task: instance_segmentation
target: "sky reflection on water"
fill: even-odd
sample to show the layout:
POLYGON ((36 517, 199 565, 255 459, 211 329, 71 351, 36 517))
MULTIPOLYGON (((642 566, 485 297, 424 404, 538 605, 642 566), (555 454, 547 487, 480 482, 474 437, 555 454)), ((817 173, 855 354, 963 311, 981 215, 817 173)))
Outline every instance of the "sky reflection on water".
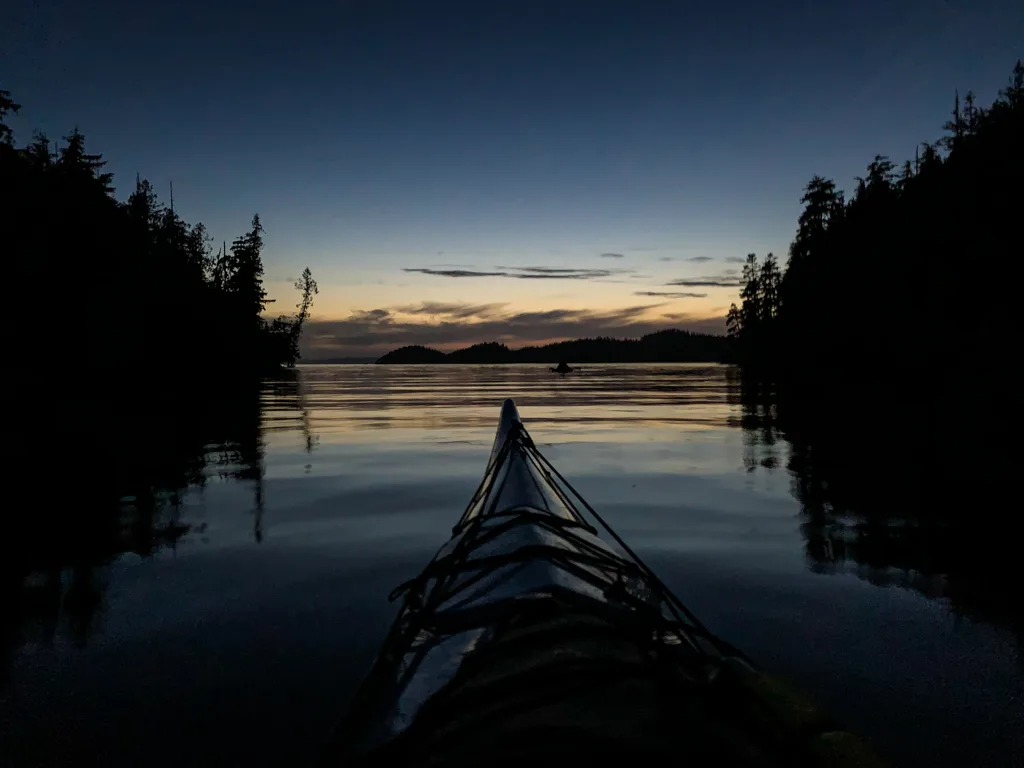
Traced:
POLYGON ((476 367, 310 366, 297 379, 265 384, 255 405, 222 423, 200 418, 183 444, 200 446, 187 462, 200 470, 203 482, 169 490, 169 500, 147 507, 146 520, 128 519, 118 540, 98 553, 34 568, 17 586, 7 681, 0 696, 4 726, 0 746, 16 765, 153 762, 218 759, 264 764, 311 759, 367 667, 395 611, 385 598, 394 585, 417 572, 443 541, 481 478, 503 397, 512 396, 540 448, 706 623, 770 670, 793 678, 852 729, 860 731, 895 765, 1009 764, 1021 758, 1022 674, 1018 639, 1009 627, 952 611, 936 576, 817 555, 821 530, 792 493, 803 481, 786 468, 793 464, 793 444, 767 429, 727 368, 703 365, 593 366, 563 378, 540 366, 476 367))

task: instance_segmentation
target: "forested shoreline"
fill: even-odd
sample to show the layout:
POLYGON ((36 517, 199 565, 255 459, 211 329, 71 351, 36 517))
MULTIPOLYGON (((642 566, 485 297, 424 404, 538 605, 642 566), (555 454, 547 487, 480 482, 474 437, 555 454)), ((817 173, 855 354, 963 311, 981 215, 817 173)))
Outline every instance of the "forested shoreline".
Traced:
POLYGON ((296 286, 301 295, 296 315, 267 320, 261 317, 268 303, 263 284, 263 225, 255 214, 248 231, 216 249, 203 223, 189 224, 171 206, 162 203, 147 180, 137 176, 131 193, 122 202, 116 198, 113 175, 105 171, 105 159, 87 150, 85 136, 75 128, 58 143, 37 131, 30 142, 19 147, 3 118, 21 109, 8 91, 0 91, 0 164, 6 209, 3 239, 14 313, 20 324, 7 324, 7 348, 38 386, 54 367, 97 372, 131 371, 135 375, 125 394, 167 383, 177 386, 188 380, 190 370, 235 376, 263 373, 294 364, 299 357, 298 340, 317 288, 308 268, 296 286))
POLYGON ((263 225, 255 214, 247 232, 215 249, 204 225, 185 222, 172 205, 163 205, 146 179, 137 176, 128 196, 119 201, 103 158, 89 152, 84 135, 76 129, 56 143, 38 131, 29 143, 18 145, 4 118, 20 109, 10 93, 0 89, 0 181, 4 202, 0 234, 7 273, 8 320, 3 327, 4 347, 11 367, 3 388, 9 413, 0 458, 22 501, 9 507, 0 559, 0 598, 30 614, 36 608, 20 587, 28 573, 44 574, 46 585, 60 584, 64 568, 75 573, 66 597, 55 587, 56 603, 83 600, 83 616, 92 615, 96 569, 125 551, 146 555, 176 542, 190 527, 178 520, 182 495, 217 474, 254 483, 256 520, 262 504, 262 452, 260 395, 274 380, 296 389, 298 342, 318 286, 307 268, 297 282, 297 312, 268 320, 263 315, 268 302, 263 283, 263 225))
POLYGON ((948 599, 958 611, 1011 626, 1024 639, 1015 538, 1004 534, 1016 522, 1005 501, 1016 494, 1006 415, 1015 401, 1016 378, 1007 371, 1014 357, 1014 273, 1024 248, 1024 63, 1017 61, 1008 84, 988 108, 977 106, 973 93, 955 94, 944 138, 921 146, 902 166, 876 155, 849 200, 831 179, 815 176, 805 188, 797 232, 784 270, 770 253, 764 260, 749 255, 744 269, 741 303, 729 309, 730 356, 736 363, 744 426, 757 436, 749 470, 757 469, 756 455, 783 438, 790 444, 786 465, 802 507, 808 562, 815 571, 829 573, 849 569, 874 583, 899 585, 948 599))
POLYGON ((953 95, 953 109, 941 140, 922 143, 901 166, 881 154, 872 159, 849 200, 832 179, 815 175, 804 189, 803 206, 785 270, 771 253, 763 261, 751 253, 744 267, 741 303, 730 308, 727 325, 734 359, 748 372, 788 378, 839 372, 862 378, 863 367, 884 364, 906 372, 946 367, 966 356, 978 361, 1000 359, 1008 352, 1012 281, 1001 276, 1021 255, 1024 194, 1024 64, 1018 60, 1008 84, 988 109, 977 105, 973 92, 953 95))

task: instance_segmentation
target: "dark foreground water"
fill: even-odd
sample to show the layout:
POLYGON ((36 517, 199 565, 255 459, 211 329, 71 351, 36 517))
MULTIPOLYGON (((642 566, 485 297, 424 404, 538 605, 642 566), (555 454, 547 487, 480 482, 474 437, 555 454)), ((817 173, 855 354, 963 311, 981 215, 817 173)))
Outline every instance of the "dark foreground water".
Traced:
POLYGON ((52 489, 34 488, 14 515, 33 520, 4 574, 4 677, 0 694, 0 760, 9 765, 109 765, 191 763, 300 764, 313 758, 370 662, 396 610, 385 600, 390 588, 417 572, 446 537, 482 475, 502 399, 511 395, 541 449, 705 623, 771 671, 791 677, 895 765, 1010 765, 1024 762, 1024 673, 1017 605, 979 557, 970 521, 906 509, 906 490, 876 491, 900 480, 900 469, 871 459, 895 454, 890 431, 868 428, 851 451, 848 437, 822 437, 807 417, 788 416, 770 396, 745 390, 726 367, 594 365, 563 379, 541 366, 305 367, 296 379, 273 383, 199 414, 151 414, 121 439, 102 492, 81 493, 78 507, 56 513, 46 507, 82 446, 60 445, 37 461, 52 469, 52 489), (850 488, 873 488, 867 501, 850 488))

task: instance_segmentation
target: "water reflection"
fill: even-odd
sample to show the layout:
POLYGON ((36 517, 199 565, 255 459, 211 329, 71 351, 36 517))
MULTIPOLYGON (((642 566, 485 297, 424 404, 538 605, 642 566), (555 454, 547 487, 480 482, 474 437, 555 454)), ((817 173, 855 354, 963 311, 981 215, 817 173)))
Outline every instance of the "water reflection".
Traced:
MULTIPOLYGON (((251 516, 250 541, 265 541, 267 446, 301 443, 302 474, 311 474, 321 439, 357 445, 410 444, 428 439, 437 445, 488 441, 497 403, 510 394, 518 400, 536 434, 558 434, 561 441, 591 440, 628 446, 675 438, 670 431, 737 429, 742 438, 742 465, 746 472, 790 478, 791 492, 800 505, 800 531, 809 568, 819 574, 852 573, 877 586, 897 585, 949 602, 961 613, 1021 629, 1015 594, 1014 545, 997 481, 979 484, 974 477, 993 477, 993 452, 975 443, 955 453, 953 440, 961 437, 924 394, 868 403, 856 393, 826 402, 812 393, 783 390, 771 383, 742 380, 735 370, 705 365, 589 365, 565 377, 551 375, 545 366, 310 366, 272 380, 228 387, 223 396, 155 398, 142 402, 56 402, 47 421, 36 412, 22 412, 12 444, 19 446, 11 473, 40 496, 11 520, 19 529, 3 565, 2 593, 5 610, 5 658, 26 643, 84 645, 103 611, 107 565, 124 552, 147 557, 160 550, 175 552, 183 541, 206 541, 207 520, 186 502, 202 497, 211 482, 227 482, 249 494, 245 514, 251 516)), ((631 466, 633 476, 653 467, 631 466)), ((382 452, 381 461, 401 461, 382 452)))
POLYGON ((40 500, 13 517, 18 543, 5 557, 2 586, 5 635, 4 674, 13 652, 28 643, 46 647, 66 641, 83 648, 102 614, 108 565, 125 552, 147 557, 161 550, 174 551, 188 535, 203 535, 207 523, 183 520, 183 499, 189 494, 202 494, 211 481, 227 481, 251 489, 252 538, 257 544, 263 540, 265 431, 265 416, 286 413, 299 424, 311 453, 317 441, 304 405, 300 377, 293 371, 274 381, 232 383, 229 395, 199 399, 188 397, 155 397, 142 401, 60 403, 53 411, 62 417, 44 421, 35 416, 17 423, 11 442, 23 448, 11 476, 21 478, 27 488, 47 489, 40 500), (51 461, 39 461, 39 456, 52 454, 51 461))
POLYGON ((1015 563, 1017 547, 1002 494, 1005 488, 1003 444, 981 441, 976 435, 956 434, 949 413, 935 406, 936 393, 924 388, 912 399, 870 400, 855 391, 826 399, 817 392, 788 390, 770 382, 743 380, 734 371, 730 378, 731 398, 741 406, 740 423, 746 433, 744 463, 750 472, 759 467, 775 467, 781 459, 777 446, 780 436, 788 447, 785 465, 791 476, 791 492, 801 505, 801 529, 809 568, 819 574, 851 573, 877 586, 898 586, 947 601, 958 613, 1013 628, 1020 641, 1024 636, 1018 593, 1019 570, 1015 563))
POLYGON ((0 754, 21 754, 12 764, 51 764, 104 753, 114 765, 151 761, 154 743, 167 763, 216 755, 232 762, 303 762, 333 725, 333 718, 367 668, 394 616, 386 594, 430 558, 480 480, 501 399, 513 396, 543 450, 705 621, 760 662, 804 687, 841 720, 879 741, 897 764, 960 764, 1011 754, 1021 681, 1013 634, 988 625, 1017 627, 1011 511, 996 495, 1008 475, 949 409, 935 409, 926 392, 891 391, 890 403, 868 402, 856 393, 831 400, 740 379, 727 367, 702 365, 590 365, 563 378, 540 366, 312 366, 278 380, 226 387, 212 382, 194 399, 77 401, 67 392, 42 408, 13 408, 14 435, 5 446, 20 505, 8 503, 0 578, 3 640, 12 684, 0 685, 0 754), (68 724, 63 743, 52 743, 53 722, 68 724), (253 720, 260 722, 260 741, 251 740, 253 720))
POLYGON ((654 425, 696 428, 725 425, 728 410, 720 366, 585 365, 568 377, 552 376, 545 366, 515 366, 351 366, 310 366, 263 382, 210 383, 211 391, 193 396, 150 394, 146 399, 75 400, 64 393, 46 415, 22 413, 9 444, 22 446, 11 472, 30 488, 46 489, 44 506, 34 505, 15 517, 18 544, 5 559, 2 582, 5 623, 5 662, 26 643, 47 646, 62 642, 83 646, 102 615, 108 564, 126 552, 146 558, 162 550, 174 552, 187 539, 205 540, 207 523, 186 502, 202 496, 212 481, 250 489, 251 540, 262 544, 266 535, 265 459, 268 443, 300 436, 307 458, 304 470, 308 475, 323 432, 337 441, 357 433, 388 431, 444 436, 446 443, 473 442, 492 429, 496 404, 511 394, 529 411, 533 429, 572 422, 575 433, 606 429, 621 443, 643 439, 644 430, 654 425))
POLYGON ((488 429, 493 426, 497 404, 510 395, 531 414, 531 425, 567 422, 578 425, 633 427, 653 424, 723 426, 728 409, 721 365, 583 365, 568 376, 553 375, 546 364, 499 366, 455 365, 433 366, 351 366, 340 372, 335 366, 310 366, 303 369, 304 403, 320 429, 335 431, 412 428, 425 429, 488 429))

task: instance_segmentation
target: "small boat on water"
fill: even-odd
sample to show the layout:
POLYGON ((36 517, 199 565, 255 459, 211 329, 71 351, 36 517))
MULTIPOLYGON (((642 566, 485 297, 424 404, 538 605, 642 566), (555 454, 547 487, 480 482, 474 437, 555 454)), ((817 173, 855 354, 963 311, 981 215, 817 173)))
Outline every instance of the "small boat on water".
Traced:
POLYGON ((563 361, 555 367, 550 368, 551 372, 559 373, 564 375, 569 373, 575 370, 565 362, 563 361))
POLYGON ((781 682, 759 672, 741 652, 707 630, 537 449, 511 400, 505 400, 485 476, 448 540, 420 574, 395 588, 390 599, 404 602, 371 670, 323 754, 323 764, 371 766, 522 766, 537 763, 625 760, 631 765, 879 766, 864 743, 837 728, 810 703, 781 682))

